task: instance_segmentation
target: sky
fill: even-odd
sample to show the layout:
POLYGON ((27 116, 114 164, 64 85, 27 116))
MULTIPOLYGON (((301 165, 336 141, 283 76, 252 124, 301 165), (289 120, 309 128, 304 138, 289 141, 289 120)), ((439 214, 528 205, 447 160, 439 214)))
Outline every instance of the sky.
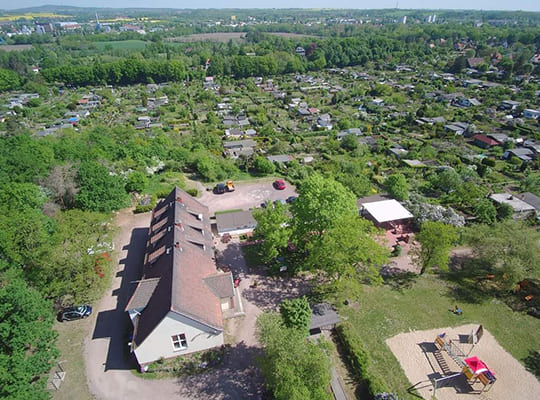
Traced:
POLYGON ((61 5, 69 5, 83 7, 133 8, 137 7, 152 8, 292 8, 351 8, 366 9, 395 8, 397 3, 399 9, 466 9, 489 10, 511 10, 540 11, 540 0, 428 0, 301 0, 292 1, 288 0, 205 0, 198 2, 182 0, 16 0, 0 0, 0 8, 5 10, 50 4, 61 5))

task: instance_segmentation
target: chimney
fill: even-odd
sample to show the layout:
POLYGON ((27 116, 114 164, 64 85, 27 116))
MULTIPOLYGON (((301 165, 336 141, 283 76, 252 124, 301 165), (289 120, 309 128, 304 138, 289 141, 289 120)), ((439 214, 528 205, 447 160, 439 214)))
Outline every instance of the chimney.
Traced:
POLYGON ((181 197, 177 197, 176 200, 177 202, 182 203, 183 203, 182 198, 181 197))
POLYGON ((177 241, 175 244, 175 247, 179 249, 180 247, 180 242, 177 241))

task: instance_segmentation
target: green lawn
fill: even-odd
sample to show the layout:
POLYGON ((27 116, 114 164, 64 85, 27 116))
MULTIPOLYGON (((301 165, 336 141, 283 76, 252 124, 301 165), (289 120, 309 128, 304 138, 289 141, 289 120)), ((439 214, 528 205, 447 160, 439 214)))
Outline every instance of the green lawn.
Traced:
POLYGON ((145 193, 153 194, 158 192, 171 191, 175 185, 181 188, 185 188, 186 185, 184 173, 180 172, 172 172, 167 172, 154 174, 149 178, 148 185, 145 190, 145 193))
POLYGON ((540 321, 533 317, 513 311, 498 299, 490 298, 474 303, 459 302, 452 296, 457 292, 452 285, 434 276, 418 277, 411 287, 404 289, 393 289, 389 286, 372 287, 363 285, 362 295, 348 298, 353 306, 345 306, 340 300, 339 312, 342 318, 348 320, 353 326, 356 334, 363 342, 371 360, 370 367, 372 374, 381 378, 387 383, 389 389, 407 398, 414 398, 404 392, 410 385, 397 360, 385 343, 385 339, 410 330, 423 330, 468 324, 482 324, 506 350, 522 363, 527 356, 540 348, 540 321), (463 309, 463 315, 457 316, 448 311, 457 304, 463 309))
POLYGON ((69 400, 73 399, 82 400, 94 400, 95 398, 90 392, 86 380, 86 370, 84 362, 84 342, 89 333, 91 327, 95 322, 95 316, 83 320, 60 323, 55 321, 54 329, 58 332, 57 348, 61 351, 58 360, 66 373, 65 379, 62 383, 58 391, 51 391, 52 400, 69 400))
POLYGON ((96 46, 100 51, 104 51, 109 45, 114 49, 140 50, 145 48, 147 42, 139 40, 125 40, 123 41, 114 41, 96 42, 96 46))

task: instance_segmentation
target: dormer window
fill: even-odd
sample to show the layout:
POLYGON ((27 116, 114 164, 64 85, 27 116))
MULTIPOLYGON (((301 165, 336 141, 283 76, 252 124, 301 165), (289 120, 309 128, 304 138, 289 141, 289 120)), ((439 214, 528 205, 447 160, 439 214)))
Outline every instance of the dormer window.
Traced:
POLYGON ((149 254, 148 259, 148 263, 151 264, 155 263, 164 252, 165 254, 166 249, 164 245, 153 252, 149 254))

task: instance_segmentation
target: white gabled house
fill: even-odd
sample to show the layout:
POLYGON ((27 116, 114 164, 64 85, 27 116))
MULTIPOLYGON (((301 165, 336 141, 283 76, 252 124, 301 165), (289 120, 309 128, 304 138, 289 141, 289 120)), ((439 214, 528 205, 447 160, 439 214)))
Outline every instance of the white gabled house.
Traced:
POLYGON ((175 188, 169 195, 156 206, 153 212, 145 253, 142 279, 137 282, 137 286, 126 308, 134 327, 131 348, 143 372, 148 364, 162 358, 172 358, 177 356, 200 351, 223 345, 223 312, 235 306, 236 299, 231 273, 218 272, 215 263, 212 236, 208 208, 179 188, 175 188))

